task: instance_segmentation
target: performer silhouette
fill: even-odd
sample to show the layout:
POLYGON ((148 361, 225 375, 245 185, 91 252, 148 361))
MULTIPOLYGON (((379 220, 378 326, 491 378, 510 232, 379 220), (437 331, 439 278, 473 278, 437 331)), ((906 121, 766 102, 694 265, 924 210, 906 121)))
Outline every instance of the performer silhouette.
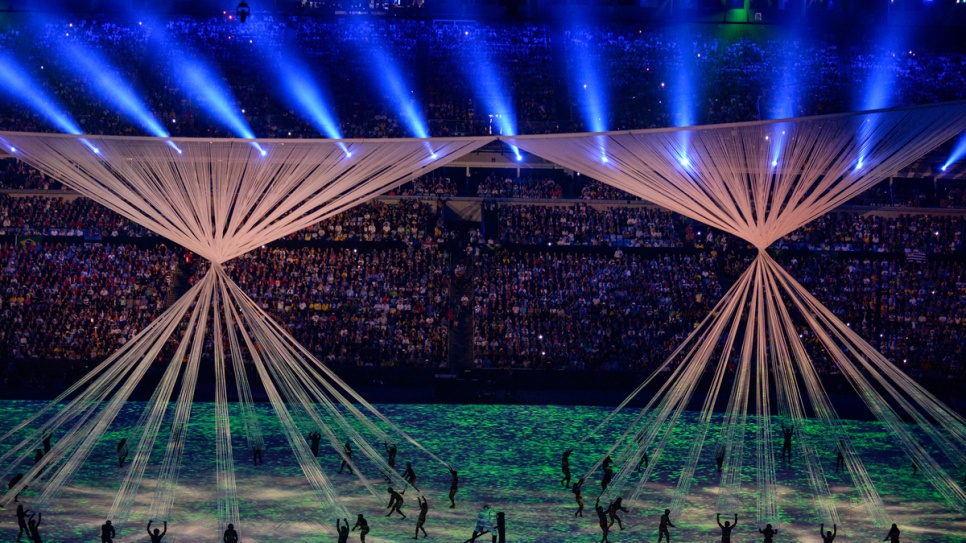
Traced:
POLYGON ((782 424, 781 426, 784 440, 781 452, 783 462, 787 459, 789 463, 791 460, 792 438, 794 432, 794 427, 792 424, 791 428, 787 428, 782 424))
POLYGON ((844 454, 845 448, 845 444, 844 440, 840 440, 837 451, 836 460, 836 473, 844 470, 845 457, 844 454))
POLYGON ((609 455, 603 460, 602 466, 604 473, 601 483, 602 491, 605 491, 607 487, 613 479, 614 472, 612 464, 613 464, 613 461, 609 455))
POLYGON ((48 431, 42 438, 42 442, 44 451, 44 454, 48 453, 51 449, 51 445, 52 433, 48 431))
POLYGON ((609 531, 609 526, 607 517, 607 513, 604 508, 599 504, 599 496, 595 505, 595 510, 597 514, 599 522, 599 525, 603 533, 601 543, 609 543, 607 538, 609 531))
POLYGON ((882 541, 888 541, 891 543, 900 543, 900 531, 897 526, 897 524, 892 524, 890 530, 886 536, 882 541))
POLYGON ((724 525, 721 524, 720 519, 720 512, 716 517, 716 521, 722 531, 721 539, 721 543, 731 543, 731 533, 734 528, 737 524, 738 517, 736 512, 734 518, 734 524, 730 524, 729 521, 725 521, 724 525))
POLYGON ((360 528, 360 539, 361 543, 365 543, 365 537, 370 531, 366 520, 362 514, 358 514, 357 522, 355 524, 352 529, 354 532, 356 528, 360 528))
POLYGON ((101 527, 101 539, 102 543, 113 543, 113 538, 117 535, 111 521, 107 520, 101 527))
POLYGON ((759 529, 759 532, 763 534, 764 538, 763 543, 774 543, 773 537, 778 534, 778 530, 772 528, 772 524, 767 524, 764 529, 759 529))
POLYGON ((347 466, 350 474, 353 474, 352 468, 349 462, 352 460, 352 451, 350 442, 346 442, 344 445, 344 455, 339 470, 340 475, 347 466))
POLYGON ((20 529, 18 535, 17 540, 19 541, 24 533, 27 533, 28 537, 30 537, 30 533, 28 525, 28 518, 30 515, 31 511, 24 508, 23 504, 18 504, 16 514, 18 525, 20 529))
POLYGON ((670 513, 670 509, 665 509, 664 513, 661 517, 659 527, 659 539, 658 543, 662 542, 662 538, 666 538, 667 542, 670 543, 670 538, 668 528, 668 526, 675 527, 675 525, 671 522, 669 517, 670 513))
POLYGON ((260 440, 253 445, 253 462, 254 466, 259 466, 257 465, 263 464, 263 446, 260 440))
POLYGON ((344 525, 340 525, 340 519, 337 519, 336 524, 338 535, 339 533, 338 543, 348 543, 348 539, 350 530, 350 526, 348 520, 344 518, 344 525))
POLYGON ((385 516, 387 517, 391 516, 396 511, 404 520, 407 516, 400 511, 404 501, 402 495, 394 490, 392 487, 388 487, 388 491, 390 495, 390 500, 388 505, 389 511, 385 516))
POLYGON ((389 444, 384 442, 384 447, 388 455, 387 462, 390 468, 395 468, 396 458, 398 450, 396 444, 389 445, 389 444))
POLYGON ((239 537, 235 529, 234 528, 233 524, 229 523, 223 535, 223 543, 238 543, 239 537))
POLYGON ((39 527, 42 521, 42 514, 38 511, 36 522, 32 517, 28 522, 28 536, 33 543, 43 543, 41 536, 39 532, 39 527))
POLYGON ((622 504, 622 497, 617 497, 609 506, 607 510, 608 516, 610 520, 608 527, 612 526, 616 522, 618 525, 620 530, 623 530, 622 522, 620 518, 617 514, 620 511, 629 512, 622 504))
POLYGON ((321 435, 318 431, 314 431, 308 435, 310 443, 310 449, 315 457, 318 457, 320 445, 321 435))
POLYGON ((725 458, 726 452, 726 448, 724 444, 719 444, 718 449, 717 447, 716 453, 715 460, 716 458, 717 467, 719 474, 722 470, 723 464, 725 458))
POLYGON ((644 451, 638 464, 636 468, 636 472, 640 472, 642 468, 647 468, 649 465, 649 459, 648 455, 646 451, 644 451))
POLYGON ((420 510, 413 539, 418 539, 418 534, 421 529, 425 538, 427 535, 424 527, 428 510, 428 504, 426 499, 421 496, 417 496, 417 500, 420 510))
POLYGON ((117 455, 119 468, 123 468, 127 457, 129 453, 127 442, 127 438, 122 438, 119 442, 116 448, 117 455))
POLYGON ((450 508, 455 508, 455 496, 458 490, 459 486, 458 472, 450 467, 449 471, 451 475, 451 485, 449 491, 449 499, 451 500, 451 504, 450 508))
POLYGON ((578 516, 583 517, 582 513, 584 508, 584 504, 582 495, 581 488, 585 481, 585 478, 580 478, 577 482, 573 484, 572 489, 578 508, 574 515, 574 518, 578 516))
POLYGON ((823 539, 823 543, 832 543, 837 535, 837 526, 833 523, 833 531, 825 531, 824 524, 820 524, 820 534, 823 539))
POLYGON ((569 464, 569 458, 575 447, 571 447, 563 453, 561 459, 561 467, 563 475, 564 475, 561 481, 564 487, 570 487, 571 483, 571 472, 569 464))
POLYGON ((413 468, 411 462, 406 462, 406 468, 402 475, 403 479, 411 486, 418 489, 415 484, 417 477, 413 468))
POLYGON ((151 527, 153 520, 149 520, 147 527, 147 532, 149 536, 152 543, 161 543, 162 539, 167 531, 167 523, 168 522, 164 521, 164 530, 163 532, 156 528, 154 530, 152 534, 151 527))
POLYGON ((493 543, 496 543, 497 539, 496 531, 491 518, 491 510, 489 504, 484 504, 484 505, 478 515, 477 523, 470 541, 474 543, 478 537, 486 533, 491 533, 493 543))

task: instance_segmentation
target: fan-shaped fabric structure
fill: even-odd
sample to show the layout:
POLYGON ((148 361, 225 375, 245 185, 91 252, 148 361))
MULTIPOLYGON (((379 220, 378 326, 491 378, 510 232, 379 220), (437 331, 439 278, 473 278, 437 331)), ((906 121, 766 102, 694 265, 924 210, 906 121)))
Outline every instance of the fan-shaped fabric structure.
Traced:
MULTIPOLYGON (((220 521, 239 525, 228 402, 229 378, 234 379, 249 449, 261 451, 265 446, 254 412, 249 376, 251 369, 268 396, 292 450, 322 505, 336 507, 339 518, 350 516, 306 443, 305 435, 317 430, 351 466, 355 466, 344 445, 349 443, 402 489, 407 483, 385 463, 380 444, 404 440, 445 465, 373 408, 265 314, 239 288, 222 269, 223 262, 365 202, 413 178, 478 148, 491 139, 372 141, 266 141, 257 146, 242 140, 179 140, 175 146, 154 138, 84 137, 32 134, 5 134, 4 139, 17 150, 17 156, 88 197, 198 254, 211 262, 207 273, 191 290, 140 334, 42 411, 3 438, 25 427, 40 426, 3 456, 6 476, 25 465, 36 441, 56 428, 66 432, 47 455, 3 498, 8 503, 26 486, 42 487, 39 506, 56 498, 84 463, 155 361, 168 356, 167 369, 124 446, 134 452, 108 517, 124 521, 130 514, 167 415, 172 419, 148 517, 167 519, 174 502, 201 361, 213 359, 216 377, 216 447, 220 521), (52 406, 64 400, 67 406, 57 410, 52 406)), ((359 470, 354 470, 367 490, 377 492, 359 470)))
MULTIPOLYGON (((966 452, 965 421, 875 351, 795 282, 765 251, 772 242, 843 203, 966 128, 966 103, 780 121, 638 132, 512 137, 503 141, 749 241, 760 250, 758 257, 712 312, 616 412, 652 383, 660 389, 608 452, 624 463, 607 493, 641 495, 680 416, 703 379, 710 383, 697 433, 670 504, 676 514, 684 505, 705 443, 713 434, 723 468, 718 511, 735 510, 744 461, 755 454, 759 522, 769 522, 779 517, 775 463, 774 417, 795 432, 795 454, 802 459, 823 522, 837 521, 836 505, 818 457, 820 450, 839 449, 875 524, 887 522, 889 515, 843 430, 814 368, 815 357, 824 357, 838 368, 939 492, 958 508, 966 505, 966 493, 945 471, 966 452), (713 425, 713 410, 726 386, 729 363, 736 371, 721 425, 713 425), (818 440, 801 431, 806 424, 821 425, 818 440), (634 468, 648 451, 652 460, 640 476, 634 468), (905 426, 903 416, 915 421, 916 429, 905 426)), ((319 431, 340 454, 348 441, 397 485, 404 485, 371 444, 404 440, 445 465, 364 401, 261 310, 229 278, 221 265, 234 257, 348 209, 494 140, 490 138, 354 141, 303 141, 177 140, 176 147, 158 139, 0 133, 25 161, 91 198, 208 259, 211 267, 189 292, 136 337, 44 409, 1 438, 29 430, 29 435, 0 456, 5 476, 20 468, 45 434, 57 428, 66 434, 2 499, 7 504, 27 485, 41 489, 40 503, 55 499, 93 450, 150 367, 163 357, 169 360, 160 383, 128 437, 134 453, 108 518, 128 518, 166 419, 171 423, 149 514, 163 520, 172 510, 199 368, 207 356, 214 362, 217 385, 215 433, 221 522, 239 524, 227 390, 233 377, 248 447, 264 447, 253 409, 249 373, 261 381, 294 454, 321 503, 349 516, 302 438, 309 431, 319 431)))
POLYGON ((816 357, 838 369, 936 490, 958 510, 966 510, 966 492, 947 472, 958 467, 966 451, 966 422, 876 351, 809 294, 764 251, 774 241, 835 208, 966 129, 966 104, 953 104, 770 122, 604 134, 506 138, 507 143, 742 238, 759 249, 759 256, 709 316, 669 358, 617 409, 617 413, 657 378, 667 379, 609 452, 621 467, 606 492, 612 498, 626 494, 640 496, 697 385, 704 380, 708 387, 697 433, 669 506, 676 515, 683 509, 707 439, 714 441, 713 456, 722 462, 718 512, 737 512, 743 463, 753 456, 757 483, 758 525, 780 521, 774 449, 779 430, 773 426, 775 417, 792 432, 794 452, 807 474, 820 516, 809 522, 831 524, 838 521, 835 500, 819 459, 824 451, 841 451, 852 480, 875 526, 892 522, 860 458, 856 457, 815 369, 816 357), (734 364, 735 379, 727 399, 723 422, 713 428, 711 416, 725 386, 727 365, 734 364), (819 439, 803 429, 817 423, 819 439), (648 453, 650 462, 640 473, 637 468, 648 453), (906 418, 917 424, 912 430, 902 421, 906 418))

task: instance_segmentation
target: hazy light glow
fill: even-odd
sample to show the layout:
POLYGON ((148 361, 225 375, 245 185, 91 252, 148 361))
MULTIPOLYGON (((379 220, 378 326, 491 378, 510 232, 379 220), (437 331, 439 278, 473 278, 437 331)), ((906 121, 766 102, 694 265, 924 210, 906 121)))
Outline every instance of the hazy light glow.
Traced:
MULTIPOLYGON (((694 64, 696 56, 693 52, 691 28, 684 25, 677 27, 678 33, 675 39, 681 59, 681 68, 675 72, 669 99, 671 105, 672 123, 674 127, 694 126, 696 106, 700 101, 697 90, 699 86, 697 80, 699 71, 694 64)), ((665 88, 663 82, 660 87, 665 88)))
MULTIPOLYGON (((171 42, 164 29, 164 25, 155 21, 149 23, 154 29, 152 33, 152 43, 158 50, 167 52, 166 58, 170 60, 172 73, 178 74, 178 81, 192 94, 198 97, 200 105, 234 134, 238 137, 254 140, 255 136, 248 123, 240 114, 233 95, 216 70, 206 64, 192 52, 171 42)), ((264 149, 255 141, 251 145, 265 155, 264 149)))
MULTIPOLYGON (((486 52, 486 44, 478 42, 476 33, 471 34, 465 33, 462 45, 463 52, 467 54, 469 61, 462 64, 465 76, 471 83, 479 102, 485 110, 484 114, 490 116, 490 130, 497 135, 510 136, 517 135, 515 111, 512 106, 512 99, 506 81, 500 77, 493 59, 486 52)), ((508 144, 516 161, 523 161, 522 152, 515 146, 508 144)))
POLYGON ((964 132, 955 145, 952 152, 947 160, 941 168, 943 172, 952 164, 966 157, 966 132, 964 132))
POLYGON ((413 135, 419 138, 429 138, 428 125, 417 110, 416 105, 416 98, 412 90, 406 90, 412 88, 409 82, 405 80, 403 75, 396 64, 388 47, 383 43, 369 43, 376 51, 365 51, 369 65, 372 71, 372 80, 381 85, 384 93, 389 96, 402 120, 413 135))
POLYGON ((7 51, 0 49, 0 90, 22 102, 47 119, 62 132, 75 135, 83 133, 81 129, 56 100, 46 94, 43 89, 30 75, 24 68, 15 61, 7 51))
MULTIPOLYGON (((71 60, 71 64, 75 70, 89 76, 91 81, 98 92, 116 106, 122 114, 139 125, 154 136, 165 138, 171 136, 166 129, 152 116, 147 107, 137 96, 133 89, 119 76, 113 66, 105 59, 97 53, 77 43, 70 43, 63 49, 71 60)), ((181 151, 173 141, 165 142, 181 155, 181 151)))
MULTIPOLYGON (((265 63, 274 70, 283 98, 318 130, 320 134, 331 139, 342 139, 343 135, 339 124, 334 113, 334 107, 330 97, 312 74, 307 65, 297 58, 293 45, 283 52, 280 48, 266 47, 261 49, 265 54, 265 63)), ((340 141, 339 145, 348 157, 352 157, 346 145, 340 141)))

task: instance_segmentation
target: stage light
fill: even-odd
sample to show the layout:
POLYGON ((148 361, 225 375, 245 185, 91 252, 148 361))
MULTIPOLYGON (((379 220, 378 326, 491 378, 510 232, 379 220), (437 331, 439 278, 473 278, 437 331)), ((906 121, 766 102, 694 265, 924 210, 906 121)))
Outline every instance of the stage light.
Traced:
POLYGON ((966 131, 960 137, 946 161, 941 167, 942 171, 946 171, 949 166, 966 156, 966 131))
POLYGON ((684 167, 688 167, 690 164, 690 162, 688 158, 686 157, 684 157, 680 159, 680 164, 684 167))
POLYGON ((609 161, 607 156, 606 155, 601 157, 602 163, 608 163, 609 161))
POLYGON ((772 163, 772 167, 777 167, 778 163, 778 161, 777 160, 773 160, 772 163))

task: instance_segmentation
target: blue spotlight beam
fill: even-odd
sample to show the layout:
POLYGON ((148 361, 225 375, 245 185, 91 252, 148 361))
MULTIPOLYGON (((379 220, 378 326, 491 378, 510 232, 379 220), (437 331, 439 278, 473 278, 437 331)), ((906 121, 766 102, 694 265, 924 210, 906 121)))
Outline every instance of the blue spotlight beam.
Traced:
MULTIPOLYGON (((181 75, 180 82, 193 94, 199 97, 202 107, 227 128, 237 137, 254 140, 255 135, 249 124, 241 114, 231 91, 223 81, 215 68, 207 65, 194 52, 177 46, 169 41, 163 25, 158 23, 149 16, 143 16, 143 21, 149 21, 154 30, 151 34, 154 44, 158 50, 167 52, 166 58, 170 60, 173 73, 181 75)), ((259 150, 262 156, 267 155, 267 150, 257 142, 251 142, 252 146, 259 150)))
MULTIPOLYGON (((88 76, 98 92, 109 98, 112 103, 118 107, 122 114, 140 125, 151 134, 158 137, 165 138, 171 136, 158 120, 153 117, 144 103, 139 99, 134 91, 116 72, 108 61, 95 52, 79 44, 73 43, 66 46, 64 50, 72 62, 72 66, 78 71, 88 76)), ((166 142, 180 154, 182 152, 173 141, 166 142)))
POLYGON ((949 166, 965 157, 966 157, 966 131, 960 137, 949 157, 945 163, 941 166, 941 170, 945 171, 949 166))
POLYGON ((45 93, 43 89, 20 64, 15 61, 8 52, 0 49, 0 89, 26 105, 49 120, 53 125, 63 132, 76 135, 82 133, 81 127, 70 117, 56 100, 45 93))
POLYGON ((368 42, 375 50, 362 52, 371 62, 370 67, 373 80, 382 85, 384 93, 388 94, 402 120, 413 135, 419 138, 429 138, 428 124, 418 112, 415 103, 415 97, 413 92, 406 90, 412 86, 403 76, 399 68, 392 59, 390 52, 385 44, 375 38, 368 42))
MULTIPOLYGON (((472 88, 476 89, 477 99, 484 107, 491 116, 491 129, 494 123, 499 135, 508 136, 517 135, 515 111, 510 100, 506 82, 499 76, 494 62, 486 52, 485 44, 477 43, 476 38, 476 31, 464 35, 464 45, 470 61, 462 63, 466 77, 472 81, 472 88)), ((519 148, 508 144, 514 154, 516 160, 521 162, 523 157, 519 148)))
MULTIPOLYGON (((342 139, 343 135, 335 114, 333 101, 324 88, 312 74, 308 66, 298 57, 297 46, 293 43, 280 45, 272 43, 272 37, 259 34, 256 49, 261 52, 264 63, 274 72, 279 93, 284 100, 307 120, 324 136, 331 139, 342 139)), ((349 154, 348 149, 342 144, 343 151, 349 154)))

